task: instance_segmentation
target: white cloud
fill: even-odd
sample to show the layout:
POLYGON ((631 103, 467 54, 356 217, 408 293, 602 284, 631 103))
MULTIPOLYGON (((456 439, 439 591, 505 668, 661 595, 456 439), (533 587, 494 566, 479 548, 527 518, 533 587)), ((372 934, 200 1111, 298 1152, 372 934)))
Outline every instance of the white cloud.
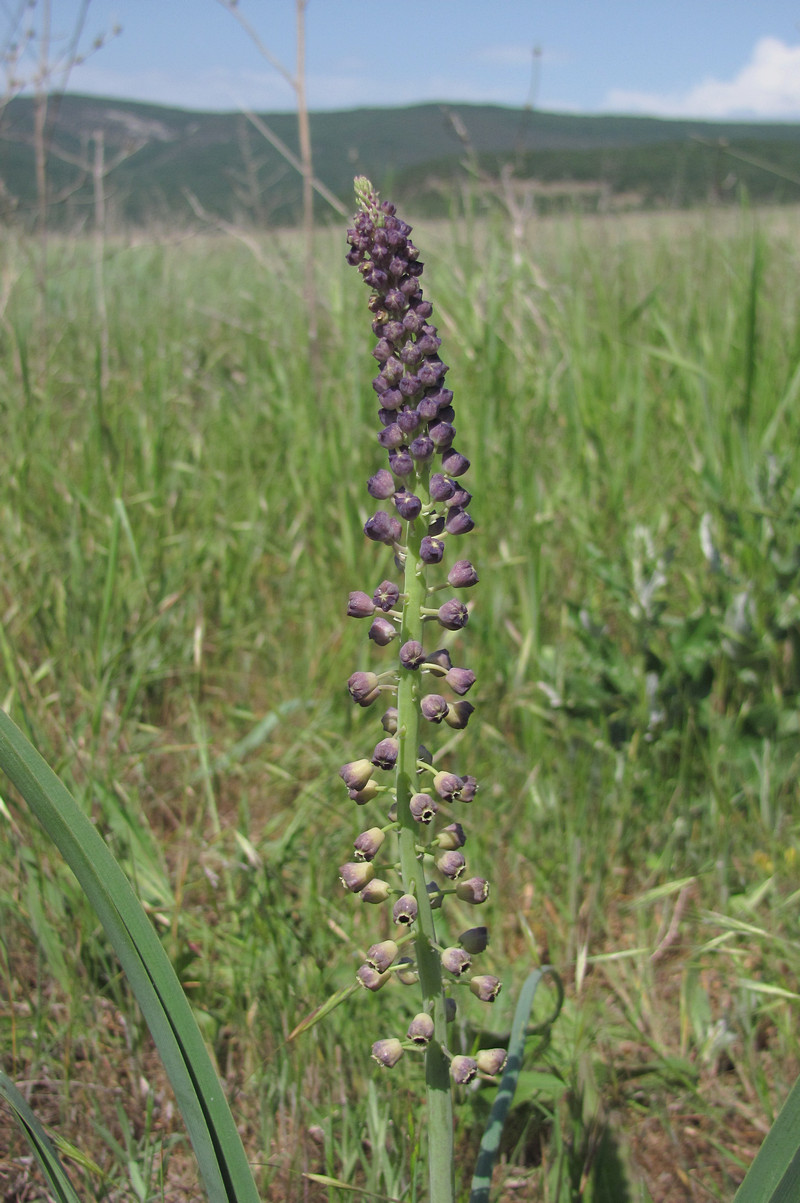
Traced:
POLYGON ((683 116, 714 119, 734 118, 800 118, 800 45, 789 45, 774 37, 762 37, 756 44, 750 59, 734 78, 728 81, 709 78, 682 93, 650 93, 615 89, 608 92, 602 108, 616 112, 637 112, 660 116, 683 116))

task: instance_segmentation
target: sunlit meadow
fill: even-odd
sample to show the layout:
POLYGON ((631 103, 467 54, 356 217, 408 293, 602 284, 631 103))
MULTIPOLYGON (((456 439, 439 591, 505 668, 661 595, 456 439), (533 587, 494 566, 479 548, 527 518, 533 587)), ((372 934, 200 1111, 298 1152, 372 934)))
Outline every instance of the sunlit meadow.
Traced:
MULTIPOLYGON (((537 963, 558 968, 568 996, 556 1025, 534 1029, 495 1179, 498 1199, 671 1201, 730 1198, 798 1071, 798 757, 800 753, 800 417, 800 210, 542 220, 515 237, 502 219, 414 225, 457 399, 459 440, 473 452, 470 556, 481 574, 469 627, 469 664, 476 676, 469 759, 483 789, 470 818, 470 854, 494 884, 480 917, 492 933, 481 967, 504 982, 493 1009, 465 1009, 456 1040, 463 1053, 504 1042, 519 987, 537 963)), ((385 460, 375 440, 372 343, 340 228, 318 235, 319 370, 312 375, 297 236, 259 236, 260 258, 230 239, 186 235, 110 243, 104 265, 110 370, 103 380, 92 249, 81 241, 50 244, 45 303, 36 291, 35 248, 5 233, 0 278, 0 408, 0 701, 68 784, 131 878, 178 972, 219 1069, 264 1197, 282 1202, 346 1197, 302 1174, 335 1177, 392 1200, 426 1198, 418 1063, 385 1072, 370 1059, 371 1042, 411 1018, 403 987, 353 994, 315 1026, 294 1030, 352 980, 376 931, 377 908, 354 908, 337 875, 352 851, 354 817, 337 769, 371 738, 373 720, 347 698, 347 676, 371 666, 361 627, 345 618, 349 591, 382 579, 362 526, 375 508, 364 482, 385 460)), ((86 899, 10 789, 0 805, 0 1057, 48 1127, 82 1153, 69 1163, 88 1199, 184 1200, 202 1195, 190 1149, 146 1029, 86 899)), ((6 1199, 41 1200, 24 1142, 0 1108, 0 1187, 6 1199)), ((494 1087, 465 1088, 457 1104, 457 1185, 462 1199, 494 1087)))

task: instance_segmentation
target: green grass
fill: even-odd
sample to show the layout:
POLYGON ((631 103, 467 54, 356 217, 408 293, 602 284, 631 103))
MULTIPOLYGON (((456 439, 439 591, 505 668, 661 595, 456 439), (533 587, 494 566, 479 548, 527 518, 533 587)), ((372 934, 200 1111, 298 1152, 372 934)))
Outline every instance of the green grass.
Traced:
MULTIPOLYGON (((797 1036, 800 573, 798 212, 542 221, 515 247, 503 226, 422 225, 415 231, 455 393, 459 448, 469 455, 477 530, 467 551, 482 573, 472 621, 453 649, 478 674, 476 719, 445 760, 483 782, 469 816, 470 867, 491 877, 489 970, 506 983, 493 1011, 465 1006, 464 1042, 509 1031, 514 995, 537 960, 555 964, 567 984, 566 1010, 548 1039, 533 1037, 497 1183, 526 1180, 526 1197, 547 1200, 729 1198, 800 1067, 797 1036)), ((7 237, 3 257, 11 291, 0 324, 0 700, 71 788, 134 881, 189 995, 226 1087, 266 1198, 343 1198, 301 1179, 301 1170, 336 1176, 391 1198, 424 1199, 418 1066, 380 1074, 368 1058, 372 1040, 396 1032, 414 1002, 401 988, 352 997, 312 1030, 289 1039, 299 1021, 352 979, 361 950, 381 936, 378 908, 355 908, 337 883, 360 823, 335 774, 373 745, 374 715, 351 707, 343 682, 380 655, 344 612, 347 594, 392 574, 389 557, 360 534, 371 509, 363 482, 379 466, 365 291, 343 262, 344 240, 325 233, 318 245, 321 373, 312 378, 295 237, 264 239, 267 272, 238 244, 203 238, 110 246, 105 264, 112 378, 101 390, 89 245, 67 241, 52 247, 44 317, 39 313, 30 248, 7 237)), ((88 1198, 192 1198, 196 1173, 146 1031, 81 892, 8 790, 0 811, 0 1057, 51 1131, 85 1150, 98 1168, 77 1169, 88 1198)), ((493 1091, 466 1096, 459 1108, 459 1166, 469 1164, 493 1091)), ((0 1111, 0 1186, 11 1193, 25 1177, 24 1148, 0 1111)))

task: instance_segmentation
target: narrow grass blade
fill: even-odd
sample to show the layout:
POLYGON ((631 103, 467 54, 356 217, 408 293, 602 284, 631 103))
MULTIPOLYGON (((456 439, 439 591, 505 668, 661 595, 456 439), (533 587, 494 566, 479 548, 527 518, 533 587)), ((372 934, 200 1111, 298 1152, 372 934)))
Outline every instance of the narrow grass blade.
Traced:
POLYGON ((42 1125, 18 1089, 5 1073, 0 1070, 0 1098, 5 1100, 26 1137, 36 1160, 47 1182, 53 1199, 58 1203, 80 1203, 80 1198, 75 1191, 53 1144, 42 1125))
POLYGON ((4 770, 66 860, 96 912, 121 963, 159 1051, 189 1133, 211 1203, 257 1203, 258 1195, 237 1128, 186 997, 162 946, 129 883, 101 837, 52 770, 5 713, 0 710, 0 767, 4 770))
POLYGON ((800 1196, 800 1079, 798 1079, 764 1141, 752 1165, 734 1198, 734 1203, 795 1203, 800 1196))
POLYGON ((471 1186, 470 1203, 488 1203, 493 1166, 499 1147, 505 1121, 515 1092, 523 1061, 524 1047, 530 1014, 538 987, 546 975, 551 975, 556 988, 557 998, 552 1012, 545 1021, 544 1026, 551 1026, 558 1017, 564 998, 563 986, 558 975, 552 967, 544 966, 531 972, 521 990, 514 1015, 509 1043, 507 1062, 480 1146, 476 1167, 471 1186))

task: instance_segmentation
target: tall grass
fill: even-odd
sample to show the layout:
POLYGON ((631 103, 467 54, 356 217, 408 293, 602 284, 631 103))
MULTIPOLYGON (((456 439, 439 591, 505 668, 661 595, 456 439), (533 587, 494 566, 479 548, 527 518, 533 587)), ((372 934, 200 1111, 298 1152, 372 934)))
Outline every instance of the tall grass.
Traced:
MULTIPOLYGON (((475 447, 474 555, 483 582, 469 641, 482 704, 469 767, 483 780, 487 822, 475 860, 501 866, 487 921, 494 938, 486 967, 507 979, 490 1021, 507 1032, 513 998, 534 960, 555 963, 569 985, 565 1013, 551 1036, 533 1036, 499 1176, 543 1200, 729 1198, 796 1074, 798 831, 798 431, 800 214, 792 211, 549 221, 533 228, 519 257, 501 224, 417 226, 458 404, 459 429, 475 447)), ((20 268, 0 328, 0 539, 0 700, 64 778, 136 885, 188 993, 225 1083, 266 1196, 281 1200, 337 1198, 335 1191, 303 1180, 302 1169, 335 1176, 391 1198, 423 1198, 419 1132, 409 1120, 403 1066, 387 1081, 369 1067, 374 1009, 358 994, 295 1039, 295 1025, 350 981, 375 928, 340 897, 335 867, 348 856, 352 830, 335 775, 365 719, 348 704, 342 683, 367 653, 343 613, 348 591, 375 571, 358 530, 370 511, 362 480, 382 462, 374 437, 369 348, 338 235, 319 239, 322 380, 311 381, 298 246, 292 236, 264 237, 267 273, 239 246, 210 238, 112 247, 105 266, 112 373, 102 388, 89 245, 66 242, 53 253, 43 340, 36 341, 34 276, 26 247, 7 245, 8 272, 20 268)), ((3 1070, 24 1087, 40 1116, 92 1158, 77 1167, 90 1198, 191 1197, 195 1174, 145 1029, 82 895, 9 794, 0 806, 0 1044, 3 1070)), ((27 1176, 22 1147, 0 1111, 0 1182, 8 1194, 27 1176)), ((473 1148, 490 1098, 466 1097, 457 1141, 473 1148)), ((490 1034, 463 1027, 464 1049, 490 1034)), ((399 989, 381 1006, 406 1007, 399 989)))

